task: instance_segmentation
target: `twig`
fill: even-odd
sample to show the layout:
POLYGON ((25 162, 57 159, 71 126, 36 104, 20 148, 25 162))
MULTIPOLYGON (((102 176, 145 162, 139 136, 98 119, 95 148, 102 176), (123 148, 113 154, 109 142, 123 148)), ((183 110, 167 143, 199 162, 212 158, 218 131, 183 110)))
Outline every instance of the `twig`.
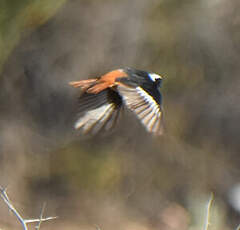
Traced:
POLYGON ((210 225, 210 210, 213 202, 214 196, 212 192, 209 200, 207 204, 207 212, 206 217, 204 230, 208 230, 208 228, 210 225))
POLYGON ((1 197, 3 200, 7 205, 10 211, 14 212, 13 213, 17 218, 21 224, 24 230, 28 230, 27 226, 25 222, 25 221, 20 214, 14 207, 11 203, 6 192, 6 188, 3 188, 0 186, 1 197))
MULTIPOLYGON (((40 219, 25 219, 25 222, 26 224, 31 223, 35 223, 40 221, 40 219)), ((42 217, 41 222, 44 222, 50 220, 57 219, 58 218, 56 215, 55 217, 51 217, 43 218, 42 217)))
POLYGON ((38 223, 38 225, 36 227, 37 230, 40 230, 40 226, 42 222, 58 218, 56 217, 51 217, 43 218, 43 214, 45 207, 45 205, 43 205, 43 207, 41 211, 40 218, 38 219, 24 219, 21 215, 12 204, 7 194, 6 190, 7 189, 0 186, 0 193, 1 197, 8 207, 11 212, 16 216, 18 220, 21 224, 24 230, 28 230, 28 228, 27 224, 30 223, 38 223))

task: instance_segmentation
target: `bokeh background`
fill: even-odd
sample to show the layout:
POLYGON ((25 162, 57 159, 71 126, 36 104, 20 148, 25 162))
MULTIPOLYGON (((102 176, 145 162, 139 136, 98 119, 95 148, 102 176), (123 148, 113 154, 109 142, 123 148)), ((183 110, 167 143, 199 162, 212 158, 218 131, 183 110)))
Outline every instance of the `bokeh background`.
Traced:
MULTIPOLYGON (((211 230, 236 229, 240 221, 240 77, 240 2, 236 0, 119 0, 0 0, 0 185, 7 186, 9 195, 17 209, 26 217, 38 217, 43 202, 47 202, 46 215, 59 216, 58 220, 43 224, 41 229, 96 229, 96 225, 103 230, 111 229, 140 230, 152 229, 171 230, 192 230, 203 229, 206 213, 206 206, 211 193, 215 194, 211 212, 211 230), (132 114, 127 112, 111 135, 107 134, 90 138, 81 137, 72 127, 76 118, 78 90, 67 85, 69 81, 99 76, 107 71, 127 66, 156 72, 164 77, 162 90, 165 114, 165 134, 157 139, 148 135, 132 114)), ((10 215, 5 204, 0 200, 0 229, 20 229, 14 216, 10 215)))

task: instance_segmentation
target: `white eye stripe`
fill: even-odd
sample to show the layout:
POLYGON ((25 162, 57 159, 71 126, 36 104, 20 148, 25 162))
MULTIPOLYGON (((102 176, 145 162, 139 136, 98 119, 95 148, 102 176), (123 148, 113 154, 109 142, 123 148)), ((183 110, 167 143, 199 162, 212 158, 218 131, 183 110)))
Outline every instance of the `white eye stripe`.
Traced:
POLYGON ((150 73, 148 74, 150 79, 155 82, 156 80, 161 79, 163 78, 159 75, 154 73, 150 73))

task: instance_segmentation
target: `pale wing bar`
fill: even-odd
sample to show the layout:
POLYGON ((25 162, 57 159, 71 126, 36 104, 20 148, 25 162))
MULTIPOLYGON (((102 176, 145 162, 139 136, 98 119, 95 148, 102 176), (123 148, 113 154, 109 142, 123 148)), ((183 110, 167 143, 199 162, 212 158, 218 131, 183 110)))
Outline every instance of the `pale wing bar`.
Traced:
POLYGON ((135 113, 147 130, 147 131, 152 133, 156 135, 158 135, 162 134, 162 113, 160 105, 155 101, 151 95, 150 95, 140 87, 133 88, 131 87, 120 86, 119 85, 118 90, 122 97, 126 105, 129 109, 135 113))

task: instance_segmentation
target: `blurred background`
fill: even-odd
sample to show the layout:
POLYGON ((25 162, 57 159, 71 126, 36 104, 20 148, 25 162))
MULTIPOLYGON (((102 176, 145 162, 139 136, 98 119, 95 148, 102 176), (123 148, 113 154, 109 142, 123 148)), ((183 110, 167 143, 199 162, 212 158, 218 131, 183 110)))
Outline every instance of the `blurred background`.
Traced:
MULTIPOLYGON (((96 225, 103 230, 111 229, 140 230, 154 229, 169 230, 192 230, 203 229, 206 213, 206 205, 212 192, 214 197, 210 218, 212 230, 225 230, 236 229, 240 221, 240 77, 240 16, 239 12, 240 2, 236 0, 133 0, 129 1, 99 0, 0 0, 0 167, 0 185, 7 186, 9 195, 17 209, 26 217, 38 217, 43 203, 47 202, 46 215, 60 217, 56 220, 43 224, 41 229, 96 229, 96 225), (162 90, 165 115, 165 134, 158 138, 151 138, 131 113, 127 112, 113 133, 91 138, 82 137, 72 128, 76 118, 78 90, 70 87, 67 82, 98 76, 110 70, 127 66, 155 72, 164 77, 162 90)), ((0 229, 20 229, 14 216, 10 215, 5 204, 0 200, 0 229)))

